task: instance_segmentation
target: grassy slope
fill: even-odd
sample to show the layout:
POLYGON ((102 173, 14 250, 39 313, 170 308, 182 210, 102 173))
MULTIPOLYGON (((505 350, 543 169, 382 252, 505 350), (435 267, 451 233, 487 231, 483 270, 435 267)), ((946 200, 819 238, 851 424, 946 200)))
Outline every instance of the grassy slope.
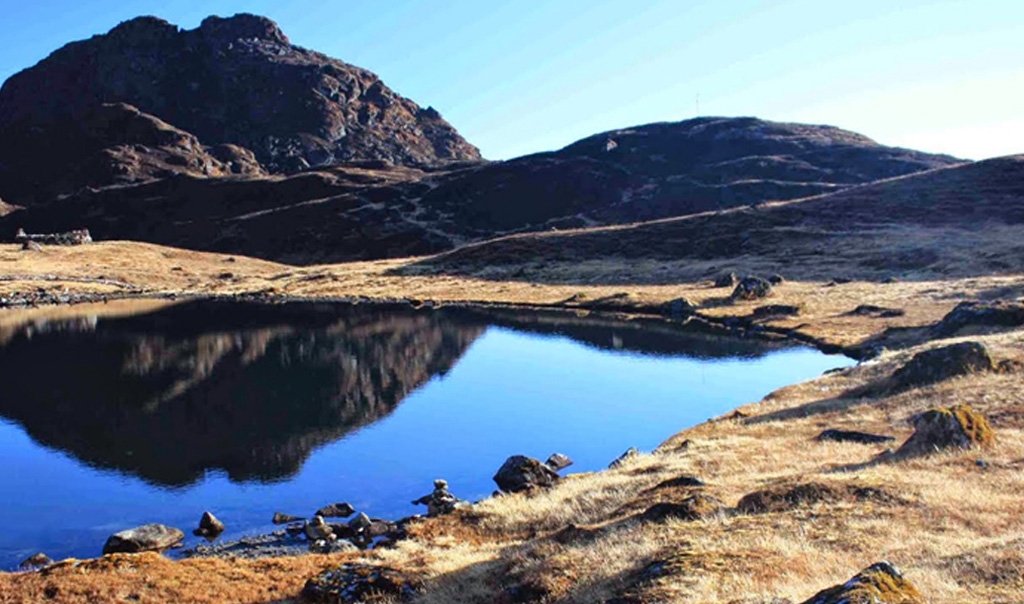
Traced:
MULTIPOLYGON (((364 557, 405 568, 427 580, 422 602, 509 601, 507 588, 520 586, 553 602, 592 602, 623 595, 638 601, 706 602, 781 596, 799 601, 880 559, 891 558, 932 602, 1017 602, 1024 585, 1024 386, 1020 374, 990 374, 963 378, 899 394, 863 394, 862 386, 881 383, 919 347, 935 346, 919 328, 935 322, 961 299, 1021 297, 1024 292, 1024 275, 1019 266, 1020 221, 1012 218, 1022 202, 1012 181, 1020 159, 974 174, 941 170, 940 185, 907 189, 907 178, 842 193, 865 195, 854 203, 898 207, 889 188, 897 187, 900 199, 939 203, 940 209, 918 215, 832 207, 840 217, 828 219, 828 207, 805 213, 801 223, 829 247, 829 256, 793 256, 793 248, 757 247, 708 259, 658 257, 668 233, 645 233, 651 257, 632 258, 591 247, 587 263, 574 263, 573 238, 607 238, 612 231, 632 248, 630 228, 515 238, 529 246, 490 267, 453 270, 452 257, 296 268, 272 263, 121 242, 22 253, 13 246, 0 246, 0 274, 26 278, 0 282, 0 294, 51 286, 78 291, 230 293, 259 291, 292 296, 356 295, 570 305, 607 300, 640 310, 682 295, 698 303, 708 316, 745 316, 764 303, 800 305, 801 315, 772 322, 836 344, 854 344, 879 338, 893 349, 876 361, 780 390, 742 409, 749 417, 710 422, 670 438, 660 450, 615 470, 577 477, 540 496, 491 499, 464 515, 420 524, 415 537, 394 550, 369 553, 364 557), (656 501, 678 501, 686 490, 649 488, 686 472, 708 481, 707 491, 731 508, 743 494, 768 486, 803 481, 878 486, 893 499, 818 504, 766 515, 719 515, 707 521, 646 523, 634 517, 656 501), (922 409, 957 402, 969 402, 990 418, 999 438, 993 450, 950 453, 897 464, 868 464, 882 446, 813 443, 813 436, 828 426, 867 430, 905 438, 911 431, 906 419, 922 409), (782 270, 790 279, 768 301, 724 304, 725 292, 700 279, 728 267, 782 270), (927 268, 876 269, 863 263, 865 255, 896 258, 909 242, 962 262, 933 261, 927 268), (982 231, 977 220, 952 221, 954 199, 973 200, 981 176, 990 201, 982 215, 999 223, 982 231), (855 277, 896 271, 905 281, 890 284, 862 281, 828 287, 824 280, 842 270, 855 277), (861 303, 900 309, 906 314, 890 318, 847 315, 861 303), (592 538, 555 540, 551 534, 573 522, 592 538), (850 245, 849 232, 861 237, 873 216, 870 244, 850 245), (529 254, 542 252, 563 259, 555 262, 529 254), (44 274, 66 281, 35 281, 44 274), (656 563, 661 573, 641 572, 656 563), (100 277, 126 285, 92 282, 100 277)), ((194 561, 174 563, 155 556, 115 557, 78 565, 67 563, 43 574, 0 575, 0 602, 42 602, 47 588, 57 588, 58 601, 95 603, 108 601, 283 602, 295 597, 306 576, 347 556, 284 558, 260 562, 194 561)), ((1024 330, 970 336, 987 342, 997 359, 1022 359, 1024 330)), ((801 246, 804 239, 782 237, 791 224, 755 221, 768 237, 775 223, 778 245, 801 246)), ((1 326, 55 310, 41 310, 0 312, 1 326)), ((726 216, 691 220, 740 220, 726 216)))

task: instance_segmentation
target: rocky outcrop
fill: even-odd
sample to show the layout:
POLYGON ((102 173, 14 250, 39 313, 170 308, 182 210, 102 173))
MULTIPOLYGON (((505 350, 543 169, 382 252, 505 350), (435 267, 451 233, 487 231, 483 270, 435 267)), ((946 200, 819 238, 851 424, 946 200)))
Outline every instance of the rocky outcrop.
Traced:
POLYGON ((687 521, 707 520, 721 513, 725 510, 724 504, 716 498, 702 493, 698 493, 688 497, 677 503, 667 502, 659 503, 647 509, 641 516, 644 520, 657 522, 670 518, 687 521))
POLYGON ((934 384, 955 377, 969 375, 996 370, 996 366, 985 345, 979 342, 962 342, 920 352, 914 355, 911 360, 897 370, 892 377, 893 386, 897 391, 934 384))
POLYGON ((916 430, 895 453, 896 458, 916 457, 948 449, 965 449, 990 446, 994 441, 994 433, 986 418, 968 405, 960 404, 952 407, 931 409, 914 417, 913 424, 916 430))
POLYGON ((122 531, 111 535, 103 546, 103 555, 114 553, 137 553, 149 551, 162 551, 177 545, 184 541, 184 534, 181 530, 161 524, 149 524, 122 531))
POLYGON ((866 568, 845 583, 823 590, 801 604, 925 604, 926 600, 910 582, 905 579, 900 569, 888 562, 883 561, 866 568))
POLYGON ((757 514, 783 512, 815 504, 860 501, 873 501, 883 503, 892 503, 900 500, 883 488, 852 484, 842 485, 814 482, 792 485, 779 485, 753 492, 741 498, 737 505, 737 511, 747 514, 757 514))
MULTIPOLYGON (((374 73, 293 45, 275 23, 263 17, 241 14, 228 18, 208 17, 195 30, 183 30, 156 17, 140 17, 120 24, 107 33, 63 46, 38 64, 9 78, 0 90, 0 136, 7 142, 0 157, 2 194, 17 202, 39 202, 30 186, 54 172, 53 153, 64 153, 63 164, 103 167, 102 158, 90 156, 109 148, 116 156, 105 167, 166 164, 182 166, 191 173, 244 172, 259 166, 273 172, 287 172, 349 160, 382 160, 399 164, 436 164, 440 162, 481 159, 478 150, 463 139, 432 107, 424 108, 392 91, 374 73), (111 125, 107 107, 130 107, 129 112, 119 109, 111 125), (69 134, 77 142, 61 152, 61 144, 69 134), (140 118, 158 122, 157 126, 139 123, 140 118), (204 151, 197 141, 212 147, 204 151)), ((82 186, 107 183, 88 180, 88 168, 66 184, 82 186)))
POLYGON ((959 304, 932 328, 937 337, 953 337, 966 328, 1012 328, 1024 325, 1024 302, 1018 301, 996 301, 992 302, 966 301, 959 304))
POLYGON ((499 469, 493 479, 500 490, 507 493, 528 492, 540 488, 550 487, 557 483, 560 478, 556 471, 538 460, 522 455, 515 455, 508 458, 499 469))
POLYGON ((15 243, 22 243, 28 249, 27 245, 31 243, 53 245, 82 245, 94 242, 88 229, 78 229, 62 233, 30 234, 26 233, 23 229, 19 229, 14 237, 15 243))
POLYGON ((569 457, 561 453, 552 453, 545 462, 549 467, 557 472, 562 470, 570 466, 574 463, 569 457))
POLYGON ((328 604, 349 604, 382 598, 404 599, 413 596, 418 588, 418 582, 408 575, 390 567, 356 563, 348 563, 334 569, 324 571, 308 580, 302 591, 302 597, 305 601, 328 604))
POLYGON ((762 298, 769 296, 772 292, 772 285, 766 280, 760 277, 753 276, 749 276, 744 278, 737 284, 730 297, 734 300, 750 300, 762 298))

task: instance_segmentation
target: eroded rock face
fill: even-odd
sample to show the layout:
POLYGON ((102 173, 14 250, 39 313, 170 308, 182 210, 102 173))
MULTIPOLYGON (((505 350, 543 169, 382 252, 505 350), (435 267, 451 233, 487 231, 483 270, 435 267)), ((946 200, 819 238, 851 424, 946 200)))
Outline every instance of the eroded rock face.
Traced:
POLYGON ((985 417, 967 405, 960 404, 952 407, 931 409, 915 417, 913 421, 916 431, 896 452, 897 458, 921 456, 947 449, 957 448, 964 449, 989 446, 995 441, 994 433, 985 417))
POLYGON ((346 604, 371 600, 375 598, 388 597, 403 599, 413 596, 417 588, 416 583, 411 578, 399 571, 389 567, 355 563, 349 563, 332 570, 325 571, 308 580, 302 591, 302 598, 307 601, 328 604, 346 604))
POLYGON ((560 477, 553 469, 538 460, 522 455, 514 455, 507 459, 493 478, 500 489, 507 493, 523 492, 552 486, 557 483, 560 477))
POLYGON ((136 553, 150 551, 162 551, 181 543, 184 539, 184 534, 181 530, 161 524, 153 523, 119 532, 110 536, 103 547, 103 554, 120 553, 136 553))
POLYGON ((961 342, 950 345, 917 353, 909 362, 894 373, 892 379, 895 389, 902 390, 933 384, 950 378, 995 370, 996 366, 985 345, 978 342, 961 342))
POLYGON ((801 604, 925 604, 926 600, 910 582, 905 579, 900 569, 888 562, 883 561, 875 564, 862 571, 845 583, 819 592, 801 604))

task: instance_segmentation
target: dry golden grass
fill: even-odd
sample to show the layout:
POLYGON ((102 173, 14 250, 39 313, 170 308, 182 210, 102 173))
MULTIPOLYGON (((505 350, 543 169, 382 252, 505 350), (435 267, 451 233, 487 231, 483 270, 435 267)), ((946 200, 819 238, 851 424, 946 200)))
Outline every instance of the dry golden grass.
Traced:
MULTIPOLYGON (((49 248, 37 255, 0 245, 0 277, 56 275, 67 279, 59 283, 28 280, 0 281, 0 293, 59 285, 73 291, 106 293, 111 286, 88 281, 101 278, 126 283, 121 289, 154 293, 226 294, 256 292, 301 297, 352 295, 539 305, 613 297, 642 311, 679 295, 695 301, 707 317, 746 316, 763 303, 800 305, 801 315, 770 322, 828 342, 849 345, 878 338, 891 328, 909 328, 880 341, 910 345, 836 374, 784 388, 740 409, 747 416, 708 422, 669 438, 660 449, 613 470, 572 477, 546 493, 490 499, 459 515, 422 522, 398 548, 358 554, 369 561, 403 568, 425 582, 417 602, 600 602, 616 596, 637 602, 729 602, 737 599, 783 597, 798 602, 883 558, 896 563, 931 603, 1021 603, 1024 581, 1024 375, 980 374, 895 394, 877 386, 916 352, 941 342, 925 342, 920 327, 934 323, 960 300, 977 297, 1017 297, 1024 293, 1024 276, 998 276, 885 284, 857 282, 829 287, 819 281, 787 282, 768 300, 722 305, 727 291, 684 279, 688 267, 663 265, 666 285, 600 285, 595 275, 638 268, 608 260, 569 272, 565 266, 548 266, 547 284, 400 272, 412 259, 298 268, 250 259, 175 250, 145 244, 114 242, 74 248, 49 248), (655 502, 679 500, 688 491, 650 489, 681 474, 694 474, 709 483, 705 490, 731 508, 747 493, 766 487, 806 482, 877 487, 894 496, 894 500, 856 500, 800 506, 781 512, 745 516, 728 510, 708 520, 647 522, 637 515, 655 502), (928 407, 966 402, 989 418, 998 437, 992 450, 951 452, 897 463, 874 463, 884 446, 816 442, 812 438, 825 428, 847 428, 893 435, 899 443, 913 431, 907 419, 928 407), (862 303, 903 310, 903 316, 883 318, 847 314, 862 303)), ((45 573, 0 575, 0 602, 284 602, 296 597, 306 577, 346 558, 314 556, 257 561, 197 560, 174 562, 150 555, 62 565, 45 573), (45 599, 49 586, 58 589, 55 599, 45 599)), ((986 342, 997 359, 1024 358, 1024 331, 970 337, 986 342)), ((67 310, 0 311, 0 328, 29 320, 44 320, 67 310)), ((112 304, 94 306, 89 312, 134 313, 134 304, 112 304)))

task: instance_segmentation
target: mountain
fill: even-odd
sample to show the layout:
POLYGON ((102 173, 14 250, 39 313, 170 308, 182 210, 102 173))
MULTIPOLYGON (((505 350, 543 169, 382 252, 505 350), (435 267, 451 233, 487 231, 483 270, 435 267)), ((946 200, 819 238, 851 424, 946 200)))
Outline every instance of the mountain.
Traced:
POLYGON ((489 163, 431 108, 424 109, 391 91, 371 72, 293 45, 272 20, 245 14, 229 18, 209 17, 197 29, 184 31, 153 16, 133 19, 104 34, 62 47, 37 65, 10 78, 0 89, 0 196, 24 209, 0 218, 0 234, 23 228, 36 232, 88 227, 96 239, 131 239, 186 248, 248 255, 299 264, 430 254, 490 238, 520 232, 622 224, 830 193, 864 183, 962 163, 955 158, 884 146, 864 136, 829 126, 769 122, 754 118, 707 117, 621 129, 590 136, 560 150, 489 163))
POLYGON ((89 227, 97 239, 132 239, 191 249, 243 254, 299 264, 430 254, 508 233, 619 224, 833 192, 875 180, 958 164, 954 158, 883 146, 860 135, 830 127, 775 123, 751 118, 702 118, 671 124, 655 124, 596 135, 557 151, 501 162, 409 167, 370 161, 344 163, 289 176, 243 175, 213 178, 184 175, 133 185, 86 190, 0 219, 0 230, 12 232, 19 227, 42 231, 89 227))
POLYGON ((826 280, 833 278, 865 279, 963 277, 1012 271, 1024 253, 1019 231, 1024 222, 1024 154, 967 164, 871 183, 805 199, 621 226, 514 235, 464 247, 412 266, 415 273, 424 270, 478 276, 484 270, 495 279, 518 278, 544 282, 546 271, 584 277, 572 269, 584 261, 617 260, 635 268, 619 277, 622 283, 657 283, 660 275, 638 266, 673 266, 673 279, 702 280, 726 270, 767 274, 778 271, 788 278, 826 280), (523 270, 539 263, 545 264, 545 270, 523 270))
POLYGON ((81 188, 164 177, 170 174, 282 173, 349 160, 381 160, 401 164, 432 164, 462 160, 480 161, 479 151, 463 139, 432 107, 423 108, 392 91, 373 73, 292 44, 275 23, 263 17, 243 13, 229 18, 208 17, 195 30, 184 30, 156 17, 140 17, 120 24, 106 34, 63 46, 38 64, 9 78, 0 91, 0 195, 23 206, 81 188), (74 178, 62 174, 70 166, 75 173, 74 178), (133 152, 139 159, 118 157, 133 152))

